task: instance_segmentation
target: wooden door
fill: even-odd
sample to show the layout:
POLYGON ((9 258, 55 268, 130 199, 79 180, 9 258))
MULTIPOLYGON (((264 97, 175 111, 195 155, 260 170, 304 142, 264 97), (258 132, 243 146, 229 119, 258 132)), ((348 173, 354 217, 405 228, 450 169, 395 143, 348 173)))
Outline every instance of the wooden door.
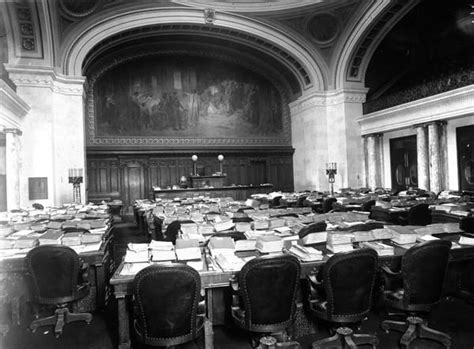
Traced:
POLYGON ((457 137, 458 167, 459 190, 463 190, 474 191, 474 125, 470 126, 462 127, 456 129, 457 137))
POLYGON ((416 136, 409 136, 407 137, 403 137, 390 140, 390 153, 391 169, 392 189, 399 190, 404 190, 410 187, 418 187, 417 172, 417 159, 416 136))
POLYGON ((146 195, 145 170, 143 164, 140 162, 131 160, 133 161, 127 161, 124 163, 123 170, 122 192, 124 197, 124 207, 127 212, 130 213, 132 212, 132 206, 135 200, 140 200, 148 197, 147 193, 146 195))

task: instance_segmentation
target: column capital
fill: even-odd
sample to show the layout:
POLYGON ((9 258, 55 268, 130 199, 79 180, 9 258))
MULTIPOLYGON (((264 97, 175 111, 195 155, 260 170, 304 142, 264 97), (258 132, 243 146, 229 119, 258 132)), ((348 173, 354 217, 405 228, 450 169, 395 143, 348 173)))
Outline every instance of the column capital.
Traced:
POLYGON ((10 133, 15 134, 20 136, 22 135, 22 131, 20 129, 16 128, 4 128, 3 131, 5 133, 10 133))

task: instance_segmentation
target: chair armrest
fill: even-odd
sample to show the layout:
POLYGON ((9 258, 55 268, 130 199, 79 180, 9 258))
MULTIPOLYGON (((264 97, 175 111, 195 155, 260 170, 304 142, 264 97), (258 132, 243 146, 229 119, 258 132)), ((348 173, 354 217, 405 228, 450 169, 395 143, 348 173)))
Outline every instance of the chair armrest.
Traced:
POLYGON ((392 290, 398 287, 402 287, 403 283, 401 272, 402 271, 394 271, 389 268, 390 267, 384 266, 380 268, 383 270, 382 276, 383 278, 383 286, 385 289, 392 290))
POLYGON ((311 303, 311 299, 312 300, 320 298, 318 297, 324 290, 322 282, 317 279, 317 275, 313 274, 311 274, 306 276, 307 282, 308 280, 309 292, 308 298, 311 303))
POLYGON ((79 275, 81 279, 81 283, 85 283, 89 282, 89 264, 83 262, 80 267, 80 271, 79 275))
POLYGON ((390 268, 386 266, 382 266, 381 269, 387 274, 391 276, 401 276, 401 271, 394 271, 390 269, 390 268))

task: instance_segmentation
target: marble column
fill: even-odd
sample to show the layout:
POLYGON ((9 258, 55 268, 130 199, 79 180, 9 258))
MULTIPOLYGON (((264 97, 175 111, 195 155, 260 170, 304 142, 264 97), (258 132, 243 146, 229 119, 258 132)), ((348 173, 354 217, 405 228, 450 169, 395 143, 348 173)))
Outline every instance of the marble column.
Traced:
POLYGON ((427 129, 426 125, 416 125, 417 137, 417 167, 418 187, 425 190, 430 190, 430 182, 429 163, 428 144, 428 140, 427 129))
POLYGON ((432 123, 428 125, 429 159, 429 170, 430 186, 430 190, 438 194, 442 189, 441 184, 442 186, 441 178, 442 180, 441 167, 440 139, 439 134, 439 127, 437 123, 432 123))
POLYGON ((440 166, 441 186, 441 190, 445 190, 449 189, 448 184, 448 171, 449 173, 448 164, 448 144, 447 137, 448 139, 447 132, 447 121, 438 121, 438 126, 440 146, 440 166))
POLYGON ((6 177, 7 199, 7 210, 18 209, 20 206, 20 175, 21 161, 20 156, 21 152, 20 147, 20 137, 22 134, 21 130, 14 128, 6 128, 4 129, 6 145, 6 177))
POLYGON ((377 186, 377 153, 376 140, 377 136, 373 134, 366 136, 367 156, 367 160, 368 182, 368 187, 373 191, 377 186))

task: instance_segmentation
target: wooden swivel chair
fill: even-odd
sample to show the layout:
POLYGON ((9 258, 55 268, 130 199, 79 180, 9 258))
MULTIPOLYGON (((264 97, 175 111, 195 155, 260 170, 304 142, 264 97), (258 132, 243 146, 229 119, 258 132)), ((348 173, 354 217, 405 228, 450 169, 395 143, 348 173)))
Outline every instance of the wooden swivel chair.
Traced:
POLYGON ((184 264, 175 263, 170 265, 151 265, 142 270, 135 276, 133 285, 134 307, 134 321, 133 325, 136 338, 139 343, 147 345, 168 347, 192 341, 203 335, 205 316, 198 313, 198 307, 201 297, 201 281, 199 273, 191 267, 184 264))
POLYGON ((312 348, 343 348, 347 345, 352 348, 365 344, 376 346, 379 341, 375 335, 367 334, 355 334, 350 326, 359 323, 367 317, 371 308, 378 261, 377 253, 370 249, 359 249, 353 251, 335 254, 326 262, 317 275, 312 274, 307 277, 310 287, 310 292, 308 298, 309 309, 316 319, 328 322, 335 331, 335 335, 312 343, 312 348))
POLYGON ((242 329, 258 335, 252 338, 252 346, 256 347, 261 336, 270 334, 279 340, 276 347, 288 347, 299 348, 299 343, 290 340, 287 331, 291 332, 291 328, 296 316, 296 299, 300 276, 300 263, 296 257, 289 255, 270 255, 252 259, 245 264, 231 282, 233 294, 231 313, 234 324, 242 329))
POLYGON ((441 299, 444 281, 447 268, 451 243, 450 241, 436 240, 418 244, 408 249, 402 258, 401 271, 395 272, 386 267, 383 268, 386 278, 386 289, 384 293, 384 303, 390 307, 404 312, 409 315, 405 322, 386 320, 382 322, 382 328, 386 331, 393 330, 404 332, 399 343, 407 348, 415 338, 425 338, 440 342, 448 348, 451 344, 451 339, 449 335, 432 329, 427 326, 427 321, 419 316, 423 313, 428 313, 441 299))
POLYGON ((82 266, 79 258, 76 252, 69 247, 61 245, 44 245, 33 248, 27 255, 25 261, 29 276, 33 303, 36 309, 34 317, 38 317, 38 305, 57 306, 54 315, 43 318, 36 318, 30 325, 30 329, 34 332, 40 326, 54 325, 56 338, 61 335, 64 324, 76 321, 85 321, 88 325, 92 320, 92 315, 88 313, 71 313, 67 307, 69 303, 76 301, 84 297, 89 293, 90 285, 88 281, 88 266, 84 264, 82 266), (82 281, 79 284, 78 279, 82 281))

